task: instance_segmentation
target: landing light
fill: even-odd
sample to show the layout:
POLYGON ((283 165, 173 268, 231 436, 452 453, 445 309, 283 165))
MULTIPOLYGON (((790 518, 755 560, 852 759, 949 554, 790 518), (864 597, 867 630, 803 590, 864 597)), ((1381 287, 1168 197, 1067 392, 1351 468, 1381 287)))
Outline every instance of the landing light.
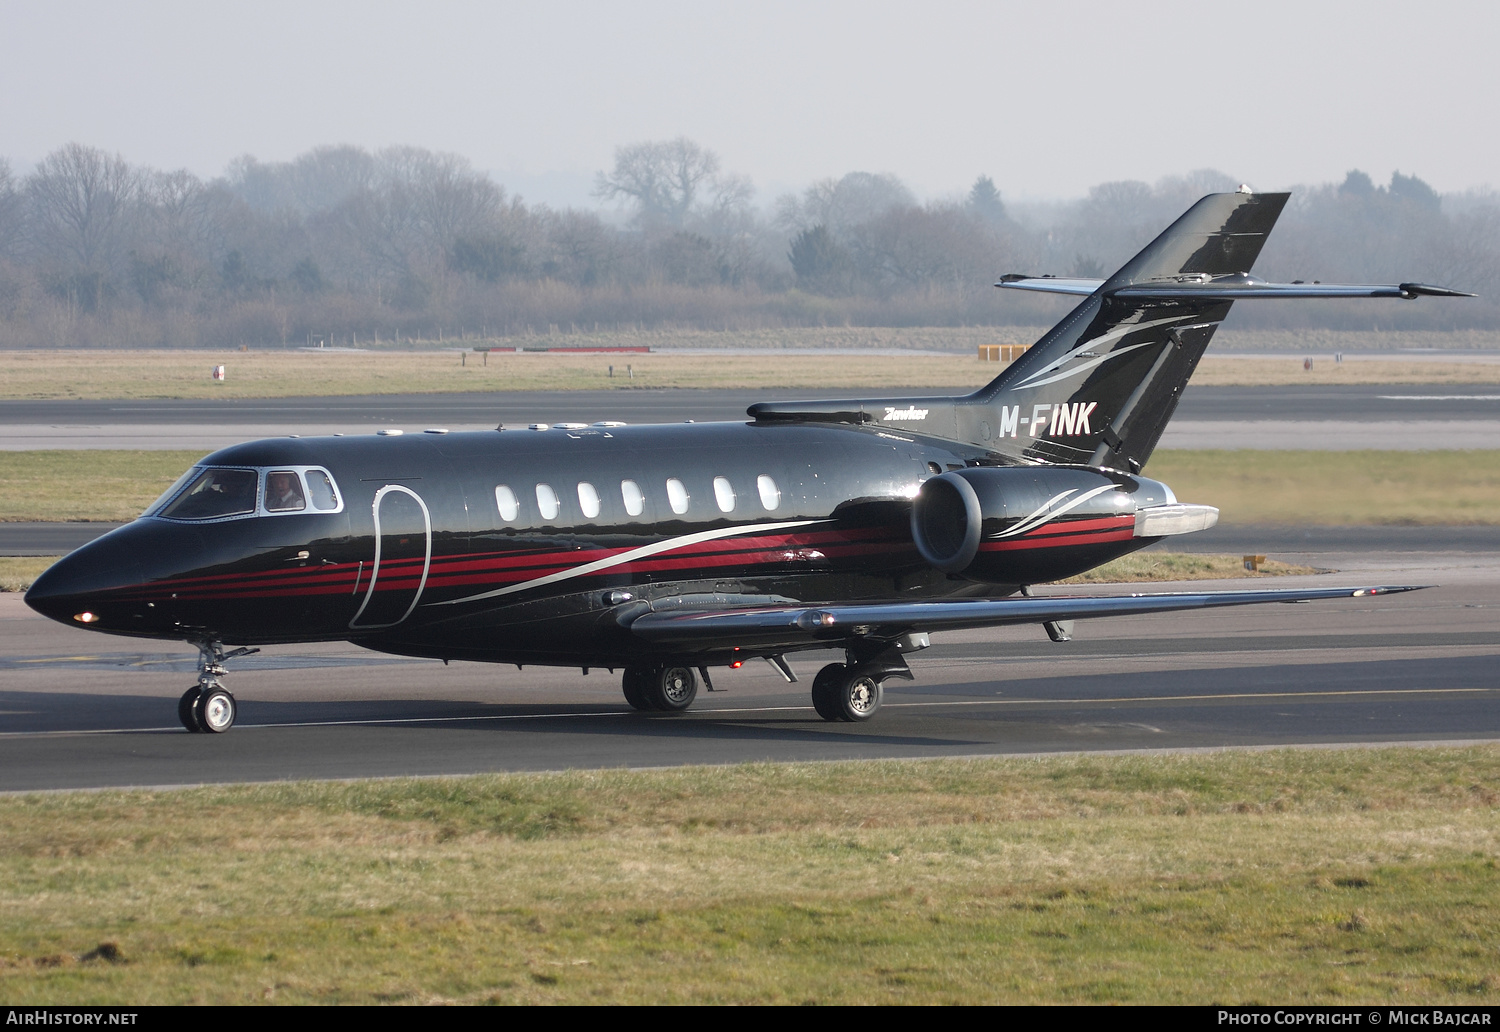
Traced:
POLYGON ((92 612, 83 612, 74 616, 73 619, 79 623, 88 624, 99 621, 100 617, 92 612))

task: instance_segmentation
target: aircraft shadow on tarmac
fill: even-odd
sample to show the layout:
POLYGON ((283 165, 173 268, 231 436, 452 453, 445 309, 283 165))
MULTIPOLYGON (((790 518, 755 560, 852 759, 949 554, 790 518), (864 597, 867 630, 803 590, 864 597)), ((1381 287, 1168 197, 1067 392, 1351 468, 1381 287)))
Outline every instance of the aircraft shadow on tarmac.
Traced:
MULTIPOLYGON (((729 698, 727 712, 704 706, 683 715, 633 713, 620 704, 589 701, 552 703, 423 699, 264 701, 242 696, 239 723, 230 739, 279 728, 381 725, 398 728, 586 736, 867 743, 890 747, 990 745, 987 727, 1112 722, 1199 729, 1219 728, 1226 733, 1287 741, 1286 736, 1445 734, 1457 729, 1480 736, 1500 733, 1493 654, 1346 662, 1331 653, 1327 662, 1131 671, 1102 670, 1033 677, 972 679, 945 684, 903 683, 887 687, 887 709, 870 724, 827 724, 816 717, 800 696, 749 694, 729 698)), ((95 695, 81 692, 0 691, 0 732, 14 734, 73 732, 176 732, 174 700, 159 694, 95 695)))
MULTIPOLYGON (((900 725, 887 720, 878 725, 830 724, 815 716, 809 703, 806 713, 788 706, 781 715, 731 713, 719 714, 707 709, 684 715, 646 714, 594 703, 555 706, 422 700, 267 702, 241 699, 236 737, 262 730, 380 724, 411 729, 651 737, 709 737, 723 739, 822 738, 890 746, 950 746, 963 743, 952 739, 873 733, 878 729, 899 730, 900 725)), ((76 693, 0 691, 0 734, 118 732, 124 734, 188 733, 166 722, 173 716, 173 702, 160 696, 114 695, 101 707, 99 697, 76 693)))

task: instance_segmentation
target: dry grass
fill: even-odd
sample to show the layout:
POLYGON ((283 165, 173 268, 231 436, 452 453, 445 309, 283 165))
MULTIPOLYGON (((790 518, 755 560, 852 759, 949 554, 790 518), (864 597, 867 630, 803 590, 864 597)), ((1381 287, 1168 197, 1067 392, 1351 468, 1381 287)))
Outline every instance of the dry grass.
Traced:
MULTIPOLYGON (((493 354, 487 358, 454 350, 341 352, 192 350, 156 351, 77 350, 0 352, 0 399, 239 398, 401 393, 678 387, 767 388, 867 387, 880 391, 980 386, 999 373, 1001 365, 977 361, 974 348, 981 343, 1029 343, 1041 333, 1040 328, 1006 328, 889 330, 855 329, 588 335, 543 339, 562 347, 607 343, 715 349, 756 349, 750 353, 696 354, 670 352, 636 355, 493 354), (220 363, 228 368, 227 381, 213 382, 209 371, 220 363), (847 354, 808 354, 807 348, 846 348, 847 354), (870 354, 870 348, 906 348, 904 355, 870 354)), ((1351 354, 1342 365, 1320 359, 1306 372, 1301 353, 1274 358, 1207 357, 1194 380, 1204 385, 1415 383, 1441 384, 1500 383, 1500 361, 1424 359, 1386 360, 1351 354)))
POLYGON ((1330 571, 1268 559, 1255 572, 1244 568, 1243 556, 1208 554, 1183 554, 1149 551, 1135 553, 1110 562, 1080 575, 1058 582, 1071 584, 1151 582, 1232 579, 1260 579, 1279 576, 1316 574, 1330 571))
POLYGON ((0 451, 0 522, 53 521, 58 522, 83 521, 121 522, 134 519, 204 453, 199 451, 45 450, 37 451, 0 451))
POLYGON ((1169 483, 1181 500, 1216 505, 1225 524, 1261 523, 1339 525, 1438 525, 1493 524, 1500 522, 1500 451, 1385 452, 1381 451, 1315 452, 1165 450, 1156 452, 1146 470, 1149 476, 1169 483))
POLYGON ((0 556, 0 592, 25 592, 38 576, 58 559, 58 556, 0 556))
POLYGON ((1476 748, 758 766, 35 796, 0 800, 0 995, 10 1003, 477 1002, 1316 1002, 1487 1003, 1500 999, 1499 750, 1476 748))

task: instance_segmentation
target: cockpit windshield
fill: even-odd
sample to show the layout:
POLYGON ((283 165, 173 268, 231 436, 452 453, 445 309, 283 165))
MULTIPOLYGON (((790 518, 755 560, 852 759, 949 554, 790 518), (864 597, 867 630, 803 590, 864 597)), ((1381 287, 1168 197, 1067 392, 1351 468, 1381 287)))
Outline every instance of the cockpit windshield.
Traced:
POLYGON ((184 520, 206 520, 253 513, 256 508, 256 494, 258 475, 256 470, 212 468, 205 470, 175 499, 154 515, 166 518, 184 520))

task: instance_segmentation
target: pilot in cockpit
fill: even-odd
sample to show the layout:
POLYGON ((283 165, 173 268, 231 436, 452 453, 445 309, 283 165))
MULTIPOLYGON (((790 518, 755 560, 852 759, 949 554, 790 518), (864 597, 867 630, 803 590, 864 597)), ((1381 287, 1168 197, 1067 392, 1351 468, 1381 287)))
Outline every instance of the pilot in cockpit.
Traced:
POLYGON ((295 472, 284 471, 268 473, 266 478, 265 499, 265 509, 272 512, 300 510, 306 507, 299 476, 295 472))

